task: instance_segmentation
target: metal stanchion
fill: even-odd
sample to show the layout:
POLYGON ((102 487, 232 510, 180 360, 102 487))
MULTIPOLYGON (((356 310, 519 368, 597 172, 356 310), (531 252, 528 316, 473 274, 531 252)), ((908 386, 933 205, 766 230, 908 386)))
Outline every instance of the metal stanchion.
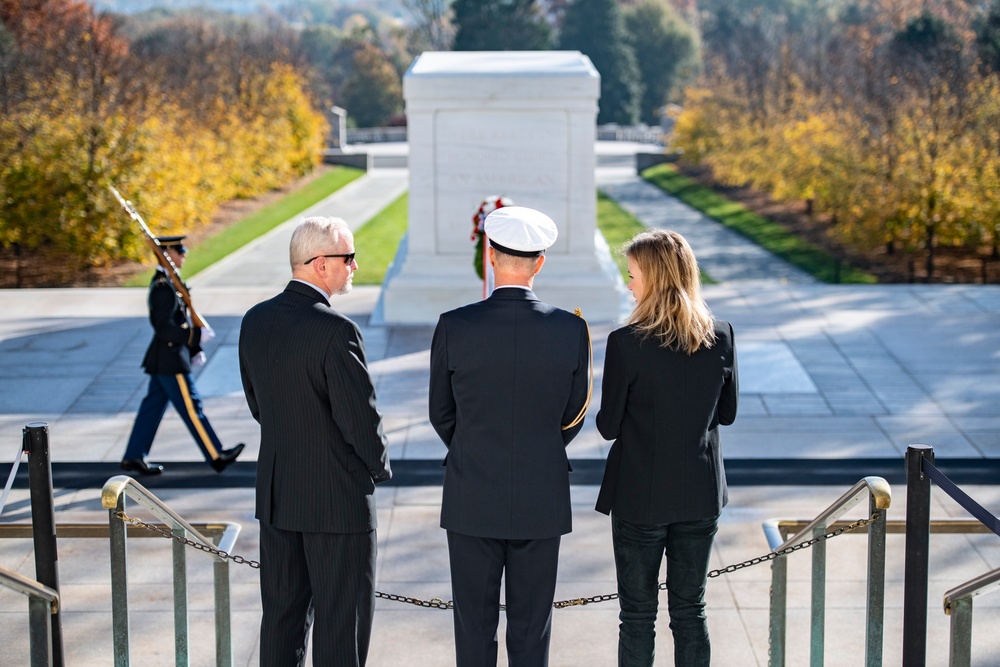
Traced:
POLYGON ((934 458, 933 448, 929 445, 915 444, 908 447, 906 455, 906 473, 907 483, 903 620, 903 647, 902 664, 908 667, 923 667, 926 663, 927 621, 931 479, 923 472, 922 464, 925 459, 933 464, 934 458))
MULTIPOLYGON (((35 422, 27 425, 23 430, 24 450, 28 452, 29 483, 36 573, 36 580, 59 593, 58 562, 51 466, 48 439, 48 423, 35 422)), ((52 664, 56 667, 63 667, 62 637, 60 615, 59 610, 52 615, 52 664)))

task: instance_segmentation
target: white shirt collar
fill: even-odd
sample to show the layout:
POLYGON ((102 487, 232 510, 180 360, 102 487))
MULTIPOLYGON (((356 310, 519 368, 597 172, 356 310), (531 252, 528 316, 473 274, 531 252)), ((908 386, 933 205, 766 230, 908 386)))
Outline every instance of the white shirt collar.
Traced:
POLYGON ((314 289, 322 295, 323 295, 327 302, 329 303, 331 295, 327 294, 324 290, 313 284, 304 280, 296 278, 292 278, 292 280, 309 286, 314 289))

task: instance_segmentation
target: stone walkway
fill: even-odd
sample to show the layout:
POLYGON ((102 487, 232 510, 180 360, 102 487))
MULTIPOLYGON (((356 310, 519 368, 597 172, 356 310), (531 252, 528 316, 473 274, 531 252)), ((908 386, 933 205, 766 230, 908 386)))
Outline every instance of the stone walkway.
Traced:
POLYGON ((647 226, 669 228, 683 235, 694 249, 702 270, 718 283, 731 283, 763 280, 797 284, 817 284, 814 278, 763 249, 736 232, 716 223, 703 214, 673 197, 665 196, 663 191, 637 176, 633 168, 599 170, 597 186, 647 226))
MULTIPOLYGON (((899 461, 909 443, 931 443, 940 459, 996 460, 1000 453, 1000 286, 832 286, 800 281, 788 267, 734 244, 747 242, 719 233, 718 225, 689 215, 618 167, 598 169, 600 186, 648 224, 682 227, 711 275, 722 281, 705 289, 715 314, 734 323, 740 357, 741 403, 738 421, 722 433, 727 462, 794 461, 822 468, 825 461, 899 461)), ((149 337, 142 289, 0 290, 0 471, 4 478, 26 422, 49 422, 55 462, 117 462, 146 384, 138 364, 149 337)), ((238 466, 253 466, 259 435, 240 390, 236 359, 239 322, 246 309, 280 290, 287 278, 287 227, 281 227, 193 279, 193 296, 218 333, 198 381, 209 416, 226 445, 245 440, 249 447, 238 466)), ((367 322, 379 290, 368 286, 336 300, 335 305, 362 325, 394 461, 435 462, 445 454, 426 418, 429 327, 374 327, 367 322)), ((380 486, 378 590, 423 598, 450 596, 444 532, 438 528, 439 486, 380 486)), ((85 667, 111 664, 107 545, 80 539, 59 541, 66 665, 85 667)), ((150 457, 166 464, 165 478, 205 467, 202 488, 161 488, 154 492, 189 521, 235 521, 244 527, 235 552, 257 558, 257 537, 252 488, 221 488, 221 478, 197 461, 197 451, 176 415, 167 414, 150 457)), ((812 485, 790 473, 786 485, 733 487, 713 554, 712 567, 738 562, 768 551, 760 523, 767 518, 811 518, 847 489, 812 485)), ((709 619, 717 665, 765 665, 767 660, 769 570, 765 564, 715 579, 709 584, 709 619)), ((157 540, 130 541, 134 662, 144 665, 172 665, 169 547, 157 540)), ((865 539, 844 536, 829 546, 826 665, 859 665, 863 654, 865 539)), ((378 601, 370 665, 453 665, 450 614, 378 601)), ((564 539, 557 598, 613 593, 615 589, 608 519, 592 511, 596 486, 574 485, 574 532, 564 539)), ((931 536, 929 665, 947 662, 948 618, 941 611, 941 594, 951 587, 1000 565, 1000 539, 992 535, 931 536)), ((612 602, 555 612, 552 666, 614 664, 617 610, 612 602)), ((316 207, 359 225, 406 189, 405 170, 376 170, 316 207)), ((235 566, 232 574, 235 665, 257 665, 258 584, 255 570, 235 566)), ((190 556, 193 665, 212 663, 211 560, 200 554, 190 556)), ((806 664, 809 648, 809 557, 798 553, 790 560, 789 664, 806 664)), ((889 537, 885 663, 899 665, 902 610, 902 536, 889 537)), ((0 588, 0 641, 5 646, 3 664, 27 664, 27 605, 23 598, 0 588)), ((594 429, 605 339, 615 322, 593 322, 596 365, 595 406, 569 452, 572 459, 599 463, 609 448, 594 429)), ((973 665, 1000 665, 1000 638, 987 630, 1000 622, 1000 595, 976 598, 973 665)), ((107 521, 96 488, 55 490, 58 521, 107 521)), ((0 567, 34 577, 31 540, 0 540, 0 567)), ((30 521, 27 490, 15 489, 0 522, 30 521)), ((1000 512, 1000 486, 970 486, 967 491, 994 513, 1000 512)), ((966 518, 965 512, 935 489, 933 516, 966 518)), ((657 640, 660 660, 669 664, 670 639, 664 616, 657 640)), ((905 487, 896 485, 889 519, 904 518, 905 487)), ((598 147, 616 160, 623 146, 598 147)), ((867 514, 860 506, 848 518, 867 514)))

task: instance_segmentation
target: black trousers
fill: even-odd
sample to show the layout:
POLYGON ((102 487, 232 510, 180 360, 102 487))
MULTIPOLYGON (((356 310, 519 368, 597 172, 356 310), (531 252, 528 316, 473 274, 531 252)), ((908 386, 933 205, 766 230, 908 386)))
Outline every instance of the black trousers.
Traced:
POLYGON ((637 524, 612 516, 612 536, 617 575, 620 610, 619 645, 619 667, 652 667, 655 655, 655 626, 659 597, 658 575, 665 554, 667 562, 666 578, 668 609, 674 642, 674 665, 686 667, 708 667, 712 658, 705 611, 704 596, 712 547, 718 524, 718 517, 664 524, 637 524))
POLYGON ((313 666, 363 667, 366 663, 374 611, 374 577, 376 557, 376 532, 340 534, 287 531, 260 523, 260 570, 262 611, 260 650, 260 667, 297 667, 304 664, 310 627, 313 623, 313 666))
POLYGON ((210 462, 217 458, 223 450, 222 444, 203 411, 203 405, 190 373, 182 373, 174 375, 150 375, 147 393, 140 405, 123 459, 145 459, 151 448, 156 433, 169 403, 173 405, 187 427, 206 460, 210 462))
POLYGON ((501 579, 505 582, 507 623, 506 642, 508 662, 511 667, 547 667, 551 632, 552 607, 555 591, 560 537, 531 540, 509 540, 474 537, 447 531, 451 570, 457 667, 496 667, 498 648, 497 630, 499 619, 501 579))

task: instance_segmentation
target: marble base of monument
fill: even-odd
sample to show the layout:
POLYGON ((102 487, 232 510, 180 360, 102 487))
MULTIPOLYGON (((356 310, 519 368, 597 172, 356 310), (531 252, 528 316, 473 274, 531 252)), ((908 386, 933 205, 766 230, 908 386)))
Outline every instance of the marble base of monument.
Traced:
MULTIPOLYGON (((469 255, 437 255, 432 264, 424 263, 417 267, 418 258, 407 254, 407 239, 403 238, 394 261, 388 272, 377 304, 369 321, 373 324, 436 325, 438 314, 483 299, 483 287, 473 270, 471 246, 469 255)), ((603 237, 595 234, 595 253, 589 257, 578 255, 550 255, 534 284, 534 291, 541 300, 570 311, 579 307, 587 321, 611 322, 620 320, 627 294, 624 284, 603 237)))

